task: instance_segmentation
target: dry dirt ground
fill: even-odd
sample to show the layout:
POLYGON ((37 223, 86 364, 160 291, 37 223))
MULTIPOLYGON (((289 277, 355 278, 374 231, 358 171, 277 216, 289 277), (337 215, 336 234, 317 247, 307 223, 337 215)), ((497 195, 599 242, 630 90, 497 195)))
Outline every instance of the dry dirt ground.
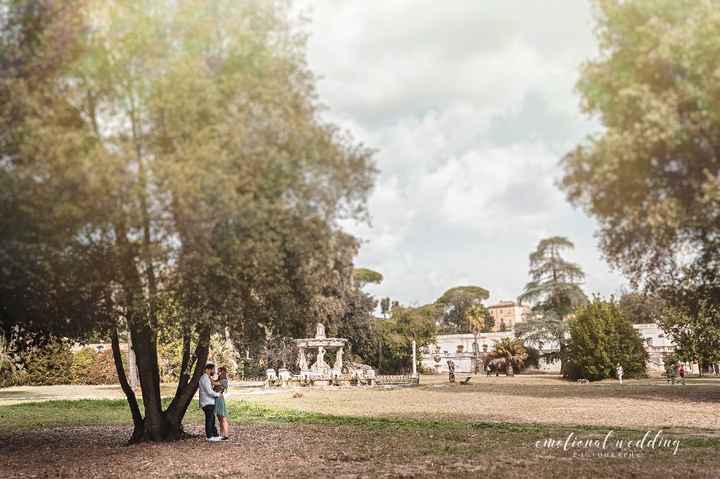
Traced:
MULTIPOLYGON (((295 391, 275 390, 267 394, 256 391, 237 391, 230 405, 234 427, 231 441, 209 445, 201 436, 198 413, 190 416, 188 429, 198 437, 170 444, 124 445, 131 430, 116 423, 88 426, 79 425, 36 429, 0 427, 0 477, 26 478, 33 477, 162 477, 182 479, 292 477, 412 477, 491 476, 503 478, 606 477, 720 478, 717 456, 720 445, 720 381, 712 378, 691 380, 687 386, 670 386, 657 379, 627 382, 622 387, 615 382, 580 385, 545 376, 517 376, 513 378, 475 377, 468 386, 449 385, 442 377, 424 378, 420 387, 387 389, 302 390, 302 397, 292 397, 295 391), (547 447, 548 438, 563 443, 571 433, 578 439, 601 439, 610 430, 626 439, 639 440, 647 430, 660 431, 680 442, 677 455, 668 448, 623 449, 609 457, 596 449, 547 447), (270 406, 279 413, 254 415, 240 412, 241 400, 270 406)), ((54 399, 56 392, 44 390, 45 400, 54 399)), ((23 399, 18 406, 35 417, 23 399)), ((23 397, 33 398, 33 390, 24 389, 23 397)))
MULTIPOLYGON (((535 448, 533 444, 547 433, 512 429, 474 428, 461 429, 386 427, 380 429, 345 425, 261 423, 240 425, 229 442, 210 444, 199 438, 168 444, 123 446, 130 429, 122 426, 52 429, 18 432, 9 436, 0 433, 0 441, 6 441, 0 450, 0 477, 16 478, 47 477, 72 478, 125 478, 129 477, 191 479, 292 477, 297 478, 454 477, 546 478, 677 477, 707 478, 718 477, 716 450, 704 447, 683 448, 676 457, 669 450, 653 451, 627 458, 577 457, 577 453, 535 448)), ((557 431, 550 434, 561 439, 566 433, 557 431)), ((199 434, 199 425, 191 430, 199 434)))
POLYGON ((338 415, 415 418, 470 421, 489 421, 641 428, 683 428, 710 430, 720 434, 720 378, 691 379, 686 386, 666 384, 663 379, 628 380, 621 386, 615 381, 581 384, 563 381, 556 377, 539 375, 507 377, 474 377, 469 385, 451 384, 439 376, 423 378, 420 386, 412 388, 348 390, 335 391, 313 390, 303 391, 303 398, 293 398, 291 392, 260 396, 253 399, 271 406, 338 415))

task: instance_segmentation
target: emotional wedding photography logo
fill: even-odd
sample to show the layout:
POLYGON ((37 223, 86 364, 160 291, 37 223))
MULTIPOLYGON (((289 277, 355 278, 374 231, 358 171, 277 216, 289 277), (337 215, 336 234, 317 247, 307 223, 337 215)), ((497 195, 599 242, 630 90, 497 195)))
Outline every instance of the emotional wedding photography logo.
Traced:
POLYGON ((673 456, 677 455, 680 448, 680 440, 665 436, 662 430, 654 431, 646 431, 642 437, 627 438, 618 434, 613 430, 609 430, 604 436, 582 437, 572 431, 564 438, 548 438, 536 441, 533 446, 537 449, 546 449, 560 452, 564 455, 576 457, 640 458, 650 451, 664 450, 669 451, 673 456))

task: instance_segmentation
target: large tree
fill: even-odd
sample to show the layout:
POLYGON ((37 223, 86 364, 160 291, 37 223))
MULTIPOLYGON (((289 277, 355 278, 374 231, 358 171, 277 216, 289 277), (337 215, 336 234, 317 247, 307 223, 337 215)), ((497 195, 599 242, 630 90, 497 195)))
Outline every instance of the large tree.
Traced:
POLYGON ((622 315, 633 323, 637 324, 646 323, 654 323, 659 322, 663 314, 664 307, 664 302, 658 295, 654 294, 639 292, 625 292, 619 296, 618 307, 622 315))
POLYGON ((581 95, 584 111, 601 121, 603 128, 565 156, 562 186, 571 202, 581 207, 598 221, 600 244, 607 258, 638 285, 653 288, 666 284, 670 277, 683 273, 683 266, 689 265, 700 271, 704 283, 711 286, 714 303, 720 303, 719 270, 720 218, 720 112, 717 107, 720 96, 720 77, 717 73, 717 59, 720 55, 720 10, 716 1, 672 0, 639 1, 599 0, 595 2, 600 55, 584 65, 577 87, 581 95))
POLYGON ((574 249, 574 244, 567 238, 556 236, 543 239, 539 242, 535 251, 530 254, 529 259, 530 266, 529 273, 531 279, 518 299, 519 302, 532 304, 532 314, 524 321, 516 325, 517 332, 525 336, 528 342, 538 345, 542 351, 544 344, 551 343, 559 350, 549 355, 547 359, 562 359, 566 343, 567 329, 567 318, 577 306, 587 303, 587 299, 581 287, 584 274, 580 266, 565 259, 562 253, 574 249))
POLYGON ((17 324, 73 336, 102 329, 111 335, 120 382, 127 396, 135 427, 132 440, 171 440, 182 436, 182 419, 194 395, 207 356, 210 333, 226 326, 246 342, 262 342, 269 331, 278 336, 305 335, 315 321, 336 322, 348 311, 344 293, 352 282, 351 260, 358 243, 339 229, 339 218, 364 218, 364 200, 374 177, 370 151, 318 118, 313 78, 304 61, 303 36, 281 3, 246 0, 146 0, 57 2, 1 0, 0 53, 3 75, 0 84, 0 172, 3 218, 0 318, 4 327, 17 324), (167 407, 161 402, 156 338, 168 324, 182 331, 182 357, 176 394, 167 407), (125 378, 117 330, 128 327, 136 354, 144 412, 125 378))
POLYGON ((660 323, 663 328, 672 338, 675 345, 674 357, 687 362, 696 362, 701 375, 705 366, 720 362, 720 308, 706 300, 701 300, 695 307, 671 306, 665 311, 660 323))
POLYGON ((622 366, 626 377, 637 377, 645 375, 648 356, 641 337, 629 320, 623 317, 615 301, 605 301, 595 298, 592 302, 579 308, 574 317, 569 322, 570 339, 567 345, 565 360, 564 375, 572 379, 582 378, 592 380, 597 380, 615 377, 617 365, 622 366))
POLYGON ((471 331, 471 326, 468 322, 467 312, 474 306, 481 305, 483 301, 489 298, 489 291, 479 286, 471 285, 454 287, 446 291, 436 300, 436 304, 442 307, 444 314, 442 318, 441 330, 446 333, 459 332, 467 332, 471 331))
MULTIPOLYGON (((434 303, 417 307, 411 307, 397 306, 392 309, 391 318, 378 323, 382 336, 382 360, 378 367, 385 371, 409 371, 412 367, 412 342, 415 341, 418 349, 435 343, 436 327, 436 320, 441 311, 439 306, 434 303)), ((416 359, 420 364, 421 356, 417 355, 416 359)))

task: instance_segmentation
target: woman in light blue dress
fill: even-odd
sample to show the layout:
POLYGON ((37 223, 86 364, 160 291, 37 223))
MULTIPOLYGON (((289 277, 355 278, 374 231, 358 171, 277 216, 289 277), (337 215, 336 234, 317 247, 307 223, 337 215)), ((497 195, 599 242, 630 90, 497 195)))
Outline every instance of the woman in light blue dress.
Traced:
POLYGON ((224 398, 224 394, 227 390, 229 384, 227 376, 227 369, 221 366, 218 370, 218 376, 217 380, 213 381, 215 391, 220 393, 220 397, 216 398, 215 403, 215 413, 218 419, 220 431, 220 435, 223 440, 227 440, 229 436, 229 428, 228 413, 224 398))

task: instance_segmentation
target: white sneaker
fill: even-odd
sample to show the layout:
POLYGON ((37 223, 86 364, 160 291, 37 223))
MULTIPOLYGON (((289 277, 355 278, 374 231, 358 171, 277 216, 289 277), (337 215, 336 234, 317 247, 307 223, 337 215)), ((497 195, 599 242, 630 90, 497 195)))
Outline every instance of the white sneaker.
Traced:
POLYGON ((222 438, 219 436, 214 436, 216 437, 211 437, 207 439, 209 443, 210 442, 218 442, 222 441, 222 438))

